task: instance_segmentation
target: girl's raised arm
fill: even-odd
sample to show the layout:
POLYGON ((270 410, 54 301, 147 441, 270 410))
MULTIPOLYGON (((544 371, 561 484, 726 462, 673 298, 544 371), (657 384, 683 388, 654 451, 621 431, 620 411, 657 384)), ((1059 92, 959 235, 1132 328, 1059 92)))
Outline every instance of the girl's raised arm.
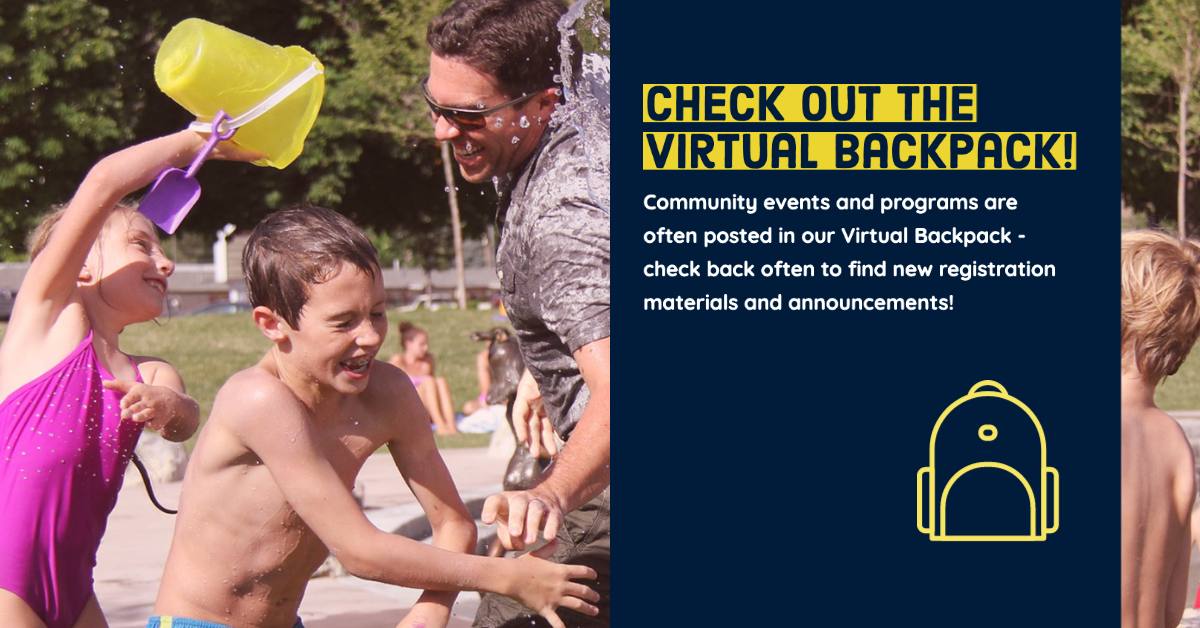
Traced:
MULTIPOLYGON (((122 199, 150 183, 167 167, 185 168, 204 146, 205 136, 186 130, 138 144, 102 158, 89 172, 71 200, 43 250, 29 268, 14 304, 13 322, 21 325, 23 333, 44 335, 71 300, 79 273, 106 220, 122 199)), ((221 142, 209 158, 247 161, 258 157, 227 142, 221 142)))

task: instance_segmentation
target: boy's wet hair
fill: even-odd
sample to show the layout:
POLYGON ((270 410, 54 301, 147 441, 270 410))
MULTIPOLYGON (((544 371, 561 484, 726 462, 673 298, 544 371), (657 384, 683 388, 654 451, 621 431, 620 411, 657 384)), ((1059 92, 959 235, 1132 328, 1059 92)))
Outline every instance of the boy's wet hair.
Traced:
POLYGON ((1134 231, 1122 235, 1121 349, 1123 366, 1134 366, 1147 384, 1156 385, 1164 378, 1177 372, 1200 335, 1200 244, 1155 231, 1134 231))
POLYGON ((350 264, 374 279, 380 271, 377 249, 357 226, 348 219, 332 210, 306 205, 299 205, 267 215, 253 230, 243 252, 242 265, 250 303, 254 306, 264 306, 276 313, 293 328, 298 329, 300 314, 309 297, 309 286, 326 282, 334 277, 344 263, 350 264))
POLYGON ((458 59, 477 69, 496 78, 501 88, 513 98, 554 86, 554 75, 558 74, 560 65, 558 20, 568 9, 561 0, 459 0, 430 22, 427 33, 427 42, 432 52, 441 57, 458 59))

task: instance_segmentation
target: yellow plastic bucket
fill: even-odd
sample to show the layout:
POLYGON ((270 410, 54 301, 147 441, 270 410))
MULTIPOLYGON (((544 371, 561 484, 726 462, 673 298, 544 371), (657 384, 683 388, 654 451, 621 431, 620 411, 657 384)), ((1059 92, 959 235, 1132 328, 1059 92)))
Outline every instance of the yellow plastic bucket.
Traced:
POLYGON ((225 111, 239 126, 231 141, 265 156, 255 164, 283 169, 302 152, 304 140, 315 122, 324 94, 323 67, 314 55, 298 46, 283 48, 266 44, 256 39, 198 18, 189 18, 176 25, 164 39, 155 61, 155 81, 164 93, 203 121, 210 121, 218 111, 225 111), (279 102, 271 104, 269 98, 294 87, 295 83, 303 83, 279 102), (250 117, 265 104, 268 109, 249 121, 238 123, 239 116, 250 117))

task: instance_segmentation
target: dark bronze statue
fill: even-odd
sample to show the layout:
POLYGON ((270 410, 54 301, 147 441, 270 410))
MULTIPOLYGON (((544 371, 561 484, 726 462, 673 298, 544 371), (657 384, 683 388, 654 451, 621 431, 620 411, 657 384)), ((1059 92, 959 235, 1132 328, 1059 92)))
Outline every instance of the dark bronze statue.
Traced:
MULTIPOLYGON (((485 400, 489 406, 502 404, 506 406, 505 416, 516 441, 516 433, 513 423, 513 410, 518 386, 524 367, 518 344, 505 328, 497 327, 487 332, 471 332, 472 340, 489 342, 488 357, 491 382, 485 400)), ((527 446, 518 441, 503 478, 503 488, 507 491, 528 489, 549 464, 549 459, 534 458, 527 446)), ((499 542, 491 542, 488 552, 491 556, 500 556, 504 550, 499 542)))
MULTIPOLYGON (((516 434, 512 415, 517 389, 524 367, 517 341, 503 328, 497 327, 487 332, 471 332, 472 340, 489 342, 488 356, 491 384, 485 399, 488 405, 506 404, 506 418, 515 438, 516 434)), ((528 489, 550 461, 532 457, 526 445, 518 442, 505 474, 503 482, 504 491, 528 489)))

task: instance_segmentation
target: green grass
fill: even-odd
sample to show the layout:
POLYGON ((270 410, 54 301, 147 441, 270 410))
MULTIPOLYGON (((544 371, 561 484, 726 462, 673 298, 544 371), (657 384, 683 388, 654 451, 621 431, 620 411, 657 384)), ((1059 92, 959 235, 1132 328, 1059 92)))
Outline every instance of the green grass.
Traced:
MULTIPOLYGON (((272 344, 257 329, 248 313, 176 317, 160 325, 152 322, 129 327, 122 335, 121 348, 126 353, 159 356, 178 368, 191 395, 199 402, 202 423, 210 412, 215 394, 229 376, 256 363, 272 344)), ((479 395, 474 356, 485 346, 468 338, 471 330, 486 330, 505 323, 491 322, 496 310, 440 310, 436 312, 424 311, 400 314, 390 311, 388 333, 378 358, 385 361, 400 350, 397 324, 402 320, 411 321, 429 334, 431 351, 437 360, 437 375, 446 378, 457 410, 468 400, 479 395)), ((439 448, 486 446, 491 437, 487 433, 436 437, 439 448)), ((0 323, 0 335, 7 326, 0 323)))
POLYGON ((1200 410, 1200 347, 1195 347, 1191 352, 1188 358, 1176 374, 1168 377, 1160 384, 1155 393, 1155 402, 1161 409, 1169 411, 1194 410, 1200 410))
POLYGON ((1121 227, 1122 231, 1141 229, 1145 229, 1149 227, 1149 222, 1145 213, 1133 213, 1131 217, 1122 217, 1122 223, 1121 227))

